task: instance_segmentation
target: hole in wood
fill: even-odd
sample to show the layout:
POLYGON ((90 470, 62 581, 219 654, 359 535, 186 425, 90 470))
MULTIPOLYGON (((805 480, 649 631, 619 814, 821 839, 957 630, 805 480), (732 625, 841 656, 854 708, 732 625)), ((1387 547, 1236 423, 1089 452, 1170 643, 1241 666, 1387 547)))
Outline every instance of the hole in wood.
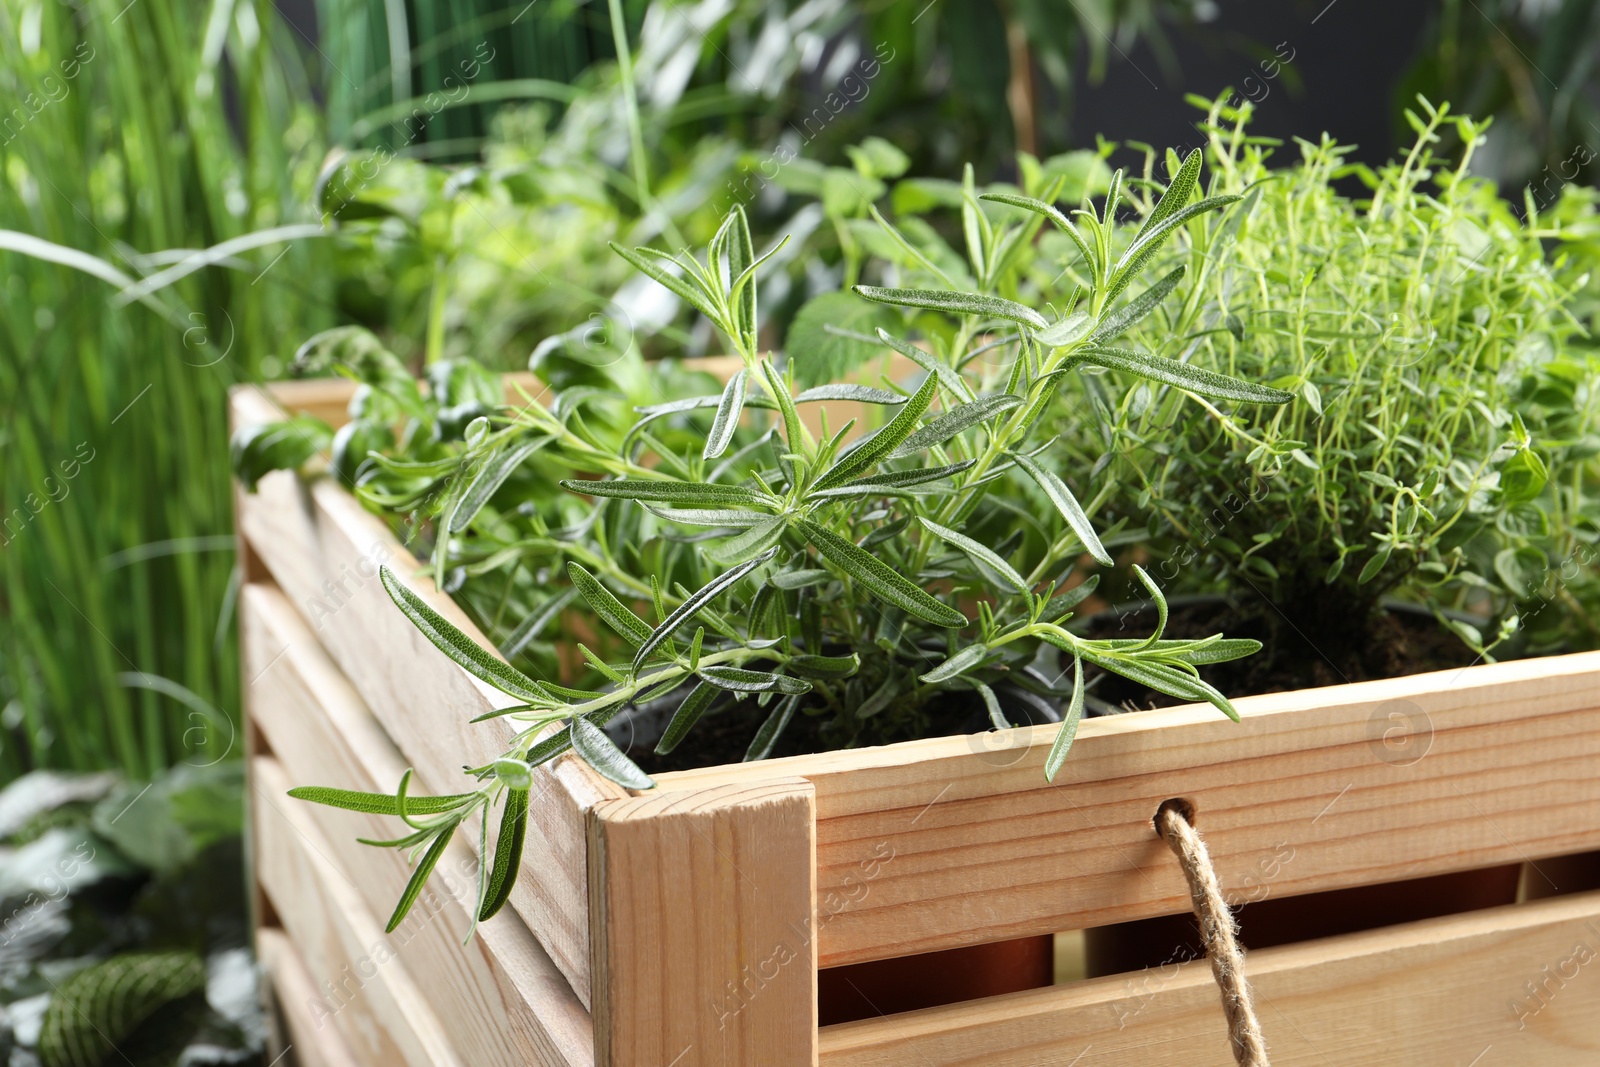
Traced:
MULTIPOLYGON (((1249 949, 1259 949, 1515 903, 1522 865, 1511 865, 1296 896, 1272 895, 1269 882, 1265 893, 1253 897, 1235 892, 1236 887, 1224 886, 1231 898, 1240 897, 1234 909, 1240 924, 1240 941, 1249 949)), ((1086 978, 1166 967, 1204 957, 1193 915, 1179 914, 1084 930, 1084 973, 1086 978)))
POLYGON ((1173 810, 1181 817, 1192 826, 1196 826, 1197 812, 1195 804, 1187 798, 1175 797, 1161 803, 1152 818, 1152 827, 1156 830, 1157 836, 1160 836, 1159 825, 1159 818, 1162 812, 1173 810))

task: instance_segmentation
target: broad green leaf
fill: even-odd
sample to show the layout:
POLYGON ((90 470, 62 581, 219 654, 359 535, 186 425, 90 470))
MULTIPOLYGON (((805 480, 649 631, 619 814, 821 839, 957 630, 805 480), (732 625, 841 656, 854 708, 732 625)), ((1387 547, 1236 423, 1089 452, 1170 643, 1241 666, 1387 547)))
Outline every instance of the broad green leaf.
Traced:
POLYGON ((980 664, 988 655, 988 646, 980 642, 965 648, 948 658, 936 667, 920 676, 921 681, 931 684, 936 684, 953 678, 980 664))
POLYGON ((703 450, 703 459, 714 459, 722 455, 730 444, 737 429, 740 417, 744 406, 747 376, 746 370, 741 369, 728 382, 721 396, 716 413, 703 450))
POLYGON ((481 648, 402 583, 387 566, 380 566, 380 581, 391 599, 432 644, 472 675, 501 691, 533 704, 545 704, 547 700, 533 680, 509 664, 481 648))
POLYGON ((531 455, 553 440, 548 435, 519 442, 497 453, 480 467, 465 489, 450 518, 449 529, 452 534, 465 530, 481 509, 514 471, 531 455))
POLYGON ((1090 554, 1103 566, 1111 566, 1113 561, 1100 541, 1086 513, 1064 481, 1052 472, 1045 469, 1030 457, 1020 453, 1012 453, 1013 458, 1021 469, 1037 483, 1090 554))
POLYGON ((626 788, 638 790, 654 788, 655 782, 624 754, 603 730, 583 716, 576 716, 572 721, 572 746, 581 758, 604 777, 626 788))
POLYGON ((1023 398, 1011 393, 1002 393, 983 397, 954 407, 931 421, 911 435, 885 458, 891 459, 902 458, 943 443, 965 430, 988 420, 1021 404, 1023 398))
MULTIPOLYGON (((397 797, 389 794, 360 792, 326 787, 306 786, 290 789, 287 794, 292 798, 342 809, 374 814, 396 816, 400 815, 397 797)), ((430 797, 407 796, 407 812, 414 815, 437 814, 453 810, 478 797, 476 793, 430 797)))
POLYGON ((1180 265, 1153 284, 1144 292, 1116 311, 1104 317, 1089 336, 1088 345, 1098 346, 1115 339, 1154 311, 1179 283, 1186 274, 1187 265, 1180 265))
POLYGON ((788 695, 796 695, 809 692, 812 688, 809 682, 788 676, 728 666, 719 665, 702 667, 698 674, 700 678, 718 688, 736 692, 758 693, 771 691, 788 695))
POLYGON ((916 393, 898 409, 893 419, 881 429, 847 451, 816 481, 813 488, 820 490, 840 485, 858 472, 883 459, 915 431, 919 420, 932 401, 938 385, 936 376, 928 375, 916 393))
POLYGON ((786 667, 794 673, 803 677, 823 680, 850 677, 858 671, 860 664, 860 656, 854 653, 847 656, 830 656, 814 654, 803 654, 790 657, 786 667))
POLYGON ((883 303, 941 311, 953 314, 974 314, 986 319, 999 318, 1008 319, 1037 330, 1046 328, 1050 323, 1038 312, 1019 303, 1001 298, 979 294, 917 289, 887 288, 857 284, 852 290, 868 299, 883 303))
POLYGON ((603 481, 565 479, 560 482, 562 487, 577 494, 625 499, 659 501, 677 504, 724 506, 770 506, 775 503, 772 498, 756 491, 740 487, 707 483, 693 483, 669 480, 623 478, 603 481))
POLYGON ((871 337, 875 328, 894 325, 894 313, 880 304, 867 301, 849 291, 836 290, 818 294, 800 307, 789 327, 785 340, 785 350, 796 381, 804 385, 818 385, 846 376, 881 352, 881 348, 871 337))
POLYGON ((1080 350, 1065 362, 1073 364, 1087 363, 1135 374, 1144 378, 1213 398, 1231 399, 1255 404, 1283 404, 1294 398, 1292 393, 1230 377, 1161 356, 1131 350, 1097 347, 1080 350))
POLYGON ((508 790, 491 870, 478 917, 479 921, 486 921, 498 913, 508 900, 518 872, 526 833, 529 792, 524 789, 508 790))
POLYGON ((567 568, 570 579, 591 609, 614 631, 635 646, 643 647, 651 638, 652 632, 650 627, 611 593, 587 570, 575 561, 569 561, 567 568))
POLYGON ((750 762, 766 759, 792 717, 799 702, 798 696, 791 696, 779 702, 760 728, 746 752, 744 761, 750 762))
POLYGON ((674 750, 707 709, 719 690, 708 682, 700 681, 690 692, 677 709, 654 750, 658 755, 665 755, 674 750))
POLYGON ((1084 710, 1084 686, 1081 656, 1074 655, 1073 665, 1074 669, 1073 694, 1059 730, 1046 759, 1045 768, 1046 781, 1051 783, 1064 762, 1075 737, 1084 710))
POLYGON ((968 621, 964 615, 935 598, 874 555, 809 520, 800 522, 801 532, 822 555, 883 601, 934 625, 949 627, 964 627, 968 621))
POLYGON ((1024 578, 1005 560, 992 550, 969 537, 936 523, 926 517, 918 516, 920 523, 929 531, 942 540, 959 549, 993 571, 1011 585, 1016 592, 1024 594, 1028 593, 1028 586, 1024 578))
MULTIPOLYGON (((771 551, 764 555, 741 564, 716 577, 688 597, 648 635, 640 645, 632 663, 632 670, 637 673, 651 653, 661 646, 678 628, 688 622, 702 609, 771 557, 771 551)), ((576 567, 575 562, 568 567, 576 567)))
POLYGON ((442 856, 454 832, 454 824, 440 830, 425 853, 407 884, 386 926, 386 933, 393 933, 404 920, 420 894, 421 890, 442 856))

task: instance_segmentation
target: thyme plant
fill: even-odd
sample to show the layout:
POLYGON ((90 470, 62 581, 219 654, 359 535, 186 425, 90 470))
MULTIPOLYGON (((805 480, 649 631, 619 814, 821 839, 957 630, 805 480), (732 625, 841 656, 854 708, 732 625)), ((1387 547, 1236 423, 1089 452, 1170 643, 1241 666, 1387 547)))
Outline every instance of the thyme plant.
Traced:
MULTIPOLYGON (((907 390, 841 382, 798 391, 791 384, 800 351, 784 367, 757 342, 757 258, 742 210, 732 210, 702 257, 617 247, 621 257, 699 311, 716 327, 740 365, 720 392, 649 405, 609 448, 583 414, 599 395, 586 389, 474 414, 461 429, 461 446, 422 466, 374 452, 356 477, 366 493, 405 476, 411 498, 433 495, 436 576, 445 579, 452 539, 491 506, 508 511, 500 487, 525 462, 566 470, 560 487, 583 507, 580 520, 514 546, 547 589, 531 618, 543 625, 578 603, 588 609, 571 637, 588 670, 584 688, 530 675, 469 640, 386 568, 380 579, 396 605, 450 659, 515 702, 496 712, 519 726, 504 757, 469 771, 475 787, 454 797, 412 797, 405 779, 393 796, 311 787, 293 791, 304 800, 402 817, 410 831, 384 844, 421 855, 389 926, 400 923, 454 831, 475 821, 487 845, 492 808, 502 813, 477 915, 487 919, 503 905, 517 874, 533 768, 571 751, 621 786, 645 790, 654 784, 603 728, 633 707, 669 700, 674 710, 655 751, 670 752, 710 713, 747 716, 752 739, 745 759, 763 759, 798 715, 824 717, 835 745, 869 742, 878 718, 924 723, 941 702, 977 698, 995 728, 1008 727, 1039 701, 1065 703, 1061 727, 1044 766, 1047 781, 1061 768, 1083 713, 1086 663, 1237 718, 1227 698, 1198 677, 1196 666, 1246 656, 1261 647, 1250 639, 1165 639, 1166 605, 1154 581, 1132 568, 1161 613, 1153 632, 1135 639, 1085 639, 1065 626, 1095 580, 1072 582, 1079 557, 1112 562, 1041 429, 1062 381, 1086 367, 1130 376, 1225 406, 1285 404, 1290 393, 1114 343, 1158 308, 1185 274, 1182 265, 1135 294, 1133 285, 1169 238, 1203 215, 1231 207, 1238 195, 1196 198, 1202 156, 1185 159, 1135 234, 1117 251, 1113 239, 1124 180, 1115 174, 1103 205, 1066 214, 1048 201, 1005 192, 987 194, 1015 219, 993 224, 969 185, 963 202, 974 278, 990 290, 1046 222, 1071 239, 1085 263, 1086 283, 1051 314, 989 292, 856 286, 862 297, 954 323, 928 350, 880 329, 878 339, 926 372, 907 390), (1032 486, 1052 508, 1048 542, 984 533, 1016 524, 1005 497, 1016 484, 1032 486), (850 400, 884 413, 878 428, 808 426, 800 410, 811 403, 850 400)), ((368 420, 377 439, 397 420, 415 437, 427 413, 398 362, 367 345, 336 357, 371 385, 366 401, 395 394, 405 402, 368 420)))

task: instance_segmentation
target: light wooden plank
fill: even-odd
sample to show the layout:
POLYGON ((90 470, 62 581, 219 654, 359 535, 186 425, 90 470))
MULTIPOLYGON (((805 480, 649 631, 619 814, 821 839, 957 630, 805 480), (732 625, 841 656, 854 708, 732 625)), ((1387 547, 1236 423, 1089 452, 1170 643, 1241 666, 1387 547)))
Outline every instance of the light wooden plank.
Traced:
POLYGON ((602 1067, 734 1067, 813 1067, 817 1032, 814 813, 812 788, 803 780, 791 779, 688 793, 657 793, 598 805, 590 814, 597 1060, 602 1067))
POLYGON ((1055 786, 1045 786, 1041 767, 1056 728, 1040 727, 660 775, 662 789, 687 789, 795 774, 816 785, 822 930, 820 959, 824 966, 1179 912, 1188 907, 1180 876, 1150 825, 1154 810, 1169 796, 1190 798, 1225 887, 1242 894, 1285 896, 1600 849, 1600 653, 1585 653, 1239 700, 1241 725, 1202 705, 1086 721, 1055 786))
POLYGON ((286 1056, 299 1067, 358 1067, 357 1062, 336 1030, 327 1026, 323 998, 291 943, 280 929, 268 927, 256 931, 256 952, 269 984, 271 997, 287 1032, 277 1036, 280 1040, 268 1044, 267 1059, 275 1063, 286 1056))
MULTIPOLYGON (((567 982, 518 916, 509 911, 478 927, 464 946, 476 901, 475 858, 460 839, 448 849, 417 910, 388 940, 411 974, 425 976, 443 1027, 464 1059, 473 1064, 542 1064, 551 1067, 589 1067, 594 1061, 593 1024, 567 982)), ((303 621, 275 587, 246 585, 239 603, 245 670, 251 675, 281 648, 289 650, 254 684, 254 715, 289 781, 367 791, 388 790, 404 770, 404 759, 317 642, 309 637, 303 621)), ((347 875, 374 916, 387 916, 412 872, 400 852, 357 845, 355 836, 382 839, 398 834, 396 820, 308 805, 303 809, 333 847, 332 861, 347 875)))
MULTIPOLYGON (((1600 893, 1587 893, 1251 953, 1247 964, 1274 1067, 1459 1067, 1503 1064, 1586 1067, 1600 1061, 1600 927, 1600 893)), ((1233 1063, 1217 991, 1204 959, 1160 969, 827 1028, 821 1034, 822 1067, 1020 1067, 1078 1063, 1102 1067, 1228 1067, 1233 1063)))
POLYGON ((272 758, 257 757, 251 806, 259 877, 269 900, 323 998, 313 1007, 315 1021, 336 1027, 359 1062, 377 1067, 404 1064, 408 1067, 464 1067, 466 1061, 460 1058, 442 1030, 428 1001, 401 963, 353 884, 329 859, 333 851, 315 825, 284 793, 290 786, 282 770, 272 758))
MULTIPOLYGON (((460 791, 463 766, 487 763, 505 751, 516 728, 503 718, 473 725, 471 718, 514 701, 478 682, 434 648, 392 603, 377 578, 377 564, 384 563, 469 636, 487 645, 468 617, 436 587, 384 523, 326 477, 305 484, 292 472, 279 470, 261 479, 258 493, 245 496, 240 513, 241 530, 285 594, 404 755, 424 787, 435 794, 460 791)), ((584 814, 594 803, 626 794, 569 756, 535 770, 535 786, 544 800, 530 808, 524 867, 511 901, 585 1004, 589 1005, 589 943, 584 814)), ((233 393, 236 422, 261 421, 274 415, 260 394, 243 388, 233 393)), ((247 688, 256 682, 254 672, 245 675, 247 688)))

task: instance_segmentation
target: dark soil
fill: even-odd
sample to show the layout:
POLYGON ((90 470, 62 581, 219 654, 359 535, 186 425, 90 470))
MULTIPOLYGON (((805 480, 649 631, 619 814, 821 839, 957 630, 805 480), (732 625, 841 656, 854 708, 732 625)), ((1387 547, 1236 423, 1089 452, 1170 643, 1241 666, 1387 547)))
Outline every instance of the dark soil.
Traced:
MULTIPOLYGON (((1254 656, 1200 668, 1201 677, 1229 697, 1235 697, 1403 676, 1470 665, 1476 654, 1428 614, 1396 609, 1371 615, 1365 627, 1351 626, 1347 620, 1302 618, 1292 623, 1271 609, 1249 610, 1217 599, 1172 605, 1165 637, 1176 639, 1200 638, 1213 634, 1262 640, 1265 648, 1254 656)), ((1185 701, 1157 693, 1120 677, 1096 671, 1089 693, 1120 710, 1140 710, 1177 705, 1185 701)), ((1100 638, 1146 636, 1155 624, 1155 611, 1141 608, 1132 613, 1105 612, 1093 617, 1086 636, 1100 638)))
MULTIPOLYGON (((1333 620, 1301 619, 1292 624, 1270 608, 1256 610, 1209 599, 1172 605, 1165 637, 1198 638, 1217 633, 1260 640, 1265 646, 1261 653, 1240 660, 1200 668, 1202 678, 1231 697, 1401 676, 1468 665, 1475 654, 1429 615, 1402 610, 1371 615, 1368 626, 1335 625, 1333 620)), ((706 714, 674 751, 664 757, 653 753, 654 744, 672 711, 670 707, 634 712, 634 721, 615 719, 607 731, 645 772, 656 773, 740 762, 769 712, 750 698, 737 703, 727 697, 706 714)), ((977 733, 988 729, 988 718, 976 696, 955 694, 928 709, 920 723, 906 722, 900 732, 854 738, 853 745, 882 744, 924 737, 977 733)), ((1184 702, 1152 691, 1120 677, 1087 668, 1091 715, 1171 706, 1184 702)), ((851 743, 835 732, 833 714, 818 707, 816 716, 799 710, 780 737, 771 758, 845 748, 851 743)), ((1086 637, 1145 637, 1155 625, 1155 612, 1142 606, 1126 612, 1106 611, 1090 618, 1086 637)))

